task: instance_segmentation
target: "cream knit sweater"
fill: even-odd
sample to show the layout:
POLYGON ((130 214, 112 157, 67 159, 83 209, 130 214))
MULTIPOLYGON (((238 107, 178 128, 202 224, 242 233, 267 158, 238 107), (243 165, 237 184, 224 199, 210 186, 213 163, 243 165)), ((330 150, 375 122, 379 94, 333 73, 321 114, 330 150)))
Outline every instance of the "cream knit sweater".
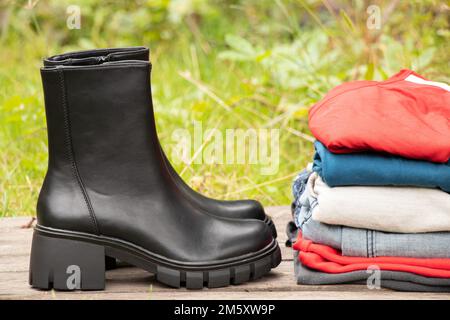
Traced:
POLYGON ((440 190, 414 187, 362 186, 330 187, 324 183, 317 173, 313 173, 309 178, 307 186, 311 195, 317 196, 318 205, 313 212, 313 219, 324 223, 358 228, 371 229, 389 232, 408 233, 443 231, 450 231, 450 194, 440 190))

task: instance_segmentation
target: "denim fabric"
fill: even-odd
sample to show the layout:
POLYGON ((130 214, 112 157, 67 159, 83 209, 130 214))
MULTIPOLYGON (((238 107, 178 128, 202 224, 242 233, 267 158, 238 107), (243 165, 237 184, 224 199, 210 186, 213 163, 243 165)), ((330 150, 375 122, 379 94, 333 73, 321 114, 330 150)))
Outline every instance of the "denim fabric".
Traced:
POLYGON ((296 225, 299 225, 300 221, 296 221, 296 217, 295 213, 296 211, 296 207, 301 208, 300 197, 301 194, 303 194, 306 188, 307 182, 312 172, 306 169, 304 169, 298 174, 294 180, 292 185, 292 189, 294 200, 291 207, 294 220, 296 223, 296 225))
POLYGON ((444 163, 435 163, 392 156, 372 153, 333 154, 320 142, 316 140, 315 145, 316 151, 313 164, 313 170, 317 172, 325 183, 330 187, 339 186, 357 185, 364 186, 371 185, 375 186, 378 185, 413 186, 435 188, 440 188, 446 192, 450 192, 450 162, 444 163))
MULTIPOLYGON (((450 232, 412 233, 390 233, 372 230, 353 228, 342 226, 325 224, 317 221, 311 217, 318 203, 317 198, 309 193, 307 188, 302 188, 303 192, 296 194, 293 207, 294 219, 296 226, 301 229, 304 237, 314 242, 330 246, 339 250, 346 256, 374 257, 385 256, 411 257, 422 258, 450 258, 450 232)), ((301 185, 306 184, 307 179, 305 174, 293 183, 296 185, 301 185)))
POLYGON ((299 194, 304 193, 302 192, 306 189, 307 181, 312 172, 306 169, 304 169, 297 175, 293 182, 292 186, 292 190, 294 199, 296 199, 299 194))

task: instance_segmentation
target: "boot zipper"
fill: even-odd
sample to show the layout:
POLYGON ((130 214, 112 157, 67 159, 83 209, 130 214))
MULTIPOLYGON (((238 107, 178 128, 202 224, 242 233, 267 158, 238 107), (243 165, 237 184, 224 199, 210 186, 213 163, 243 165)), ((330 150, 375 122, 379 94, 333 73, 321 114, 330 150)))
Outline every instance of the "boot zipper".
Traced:
POLYGON ((109 61, 110 59, 110 55, 106 55, 108 56, 101 56, 97 57, 97 64, 102 64, 109 61))

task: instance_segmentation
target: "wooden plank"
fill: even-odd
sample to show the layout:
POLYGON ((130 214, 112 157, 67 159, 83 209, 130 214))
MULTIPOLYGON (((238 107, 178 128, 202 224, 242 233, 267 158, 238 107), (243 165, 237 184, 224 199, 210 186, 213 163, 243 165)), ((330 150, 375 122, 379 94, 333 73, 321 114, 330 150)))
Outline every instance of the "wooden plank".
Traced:
POLYGON ((53 291, 43 292, 39 295, 23 295, 19 297, 10 296, 6 297, 0 297, 0 299, 22 299, 45 300, 65 299, 88 300, 106 299, 109 300, 208 300, 420 300, 424 299, 443 300, 448 300, 450 297, 441 294, 421 293, 377 292, 368 292, 362 290, 358 292, 342 292, 324 291, 316 292, 308 291, 286 292, 272 292, 268 293, 260 292, 208 292, 208 290, 183 292, 173 290, 169 293, 140 293, 122 292, 118 293, 100 292, 85 293, 81 294, 77 293, 55 292, 53 291))
POLYGON ((210 299, 214 300, 233 299, 450 299, 450 294, 440 293, 413 293, 397 292, 385 289, 377 290, 370 290, 364 285, 343 285, 309 286, 297 285, 294 278, 292 256, 292 250, 283 246, 286 239, 285 226, 291 217, 289 207, 271 207, 266 211, 273 217, 278 231, 278 240, 282 249, 283 260, 279 267, 261 279, 236 286, 196 291, 184 289, 173 289, 156 282, 153 275, 145 271, 131 267, 124 267, 106 272, 107 286, 105 291, 87 292, 59 292, 34 290, 28 286, 28 268, 32 229, 24 229, 20 227, 30 221, 29 217, 6 218, 0 219, 0 299, 156 299, 210 299))

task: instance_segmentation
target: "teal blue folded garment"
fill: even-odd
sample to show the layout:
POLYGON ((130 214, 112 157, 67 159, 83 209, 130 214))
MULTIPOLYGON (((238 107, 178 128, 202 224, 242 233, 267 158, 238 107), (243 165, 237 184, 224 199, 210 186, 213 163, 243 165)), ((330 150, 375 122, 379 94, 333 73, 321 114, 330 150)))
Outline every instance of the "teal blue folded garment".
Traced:
POLYGON ((313 168, 321 177, 324 182, 330 186, 368 185, 377 186, 385 185, 402 186, 413 186, 433 188, 439 188, 450 193, 450 162, 444 163, 435 163, 424 161, 408 159, 400 157, 371 153, 333 154, 320 142, 316 140, 315 145, 316 152, 314 157, 313 168))

